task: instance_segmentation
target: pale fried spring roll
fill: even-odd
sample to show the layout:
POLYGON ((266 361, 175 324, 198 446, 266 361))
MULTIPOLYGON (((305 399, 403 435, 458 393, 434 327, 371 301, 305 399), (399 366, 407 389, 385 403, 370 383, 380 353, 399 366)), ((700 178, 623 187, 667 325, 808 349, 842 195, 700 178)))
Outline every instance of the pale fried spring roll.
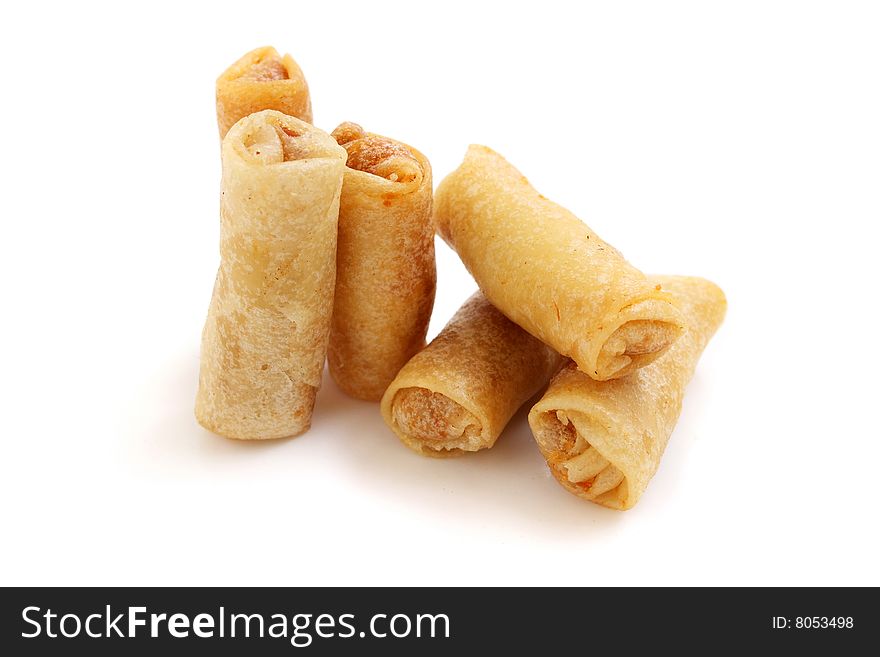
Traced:
POLYGON ((247 53, 227 69, 216 81, 216 105, 218 126, 221 140, 233 125, 242 118, 258 111, 272 109, 308 122, 312 123, 312 111, 308 85, 301 69, 289 54, 282 56, 272 47, 262 47, 247 53))
POLYGON ((228 133, 222 144, 221 261, 202 338, 200 378, 195 410, 198 421, 210 431, 236 439, 267 439, 298 435, 309 428, 316 392, 320 384, 326 352, 335 280, 335 252, 338 210, 346 153, 329 135, 302 121, 274 111, 262 111, 242 119, 228 133))
POLYGON ((407 446, 426 456, 447 456, 491 448, 517 409, 542 388, 562 363, 562 357, 507 319, 478 292, 461 307, 439 335, 403 367, 382 397, 381 410, 384 420, 407 446))
POLYGON ((686 385, 691 378, 702 351, 723 320, 726 309, 725 295, 717 286, 703 279, 680 277, 658 277, 654 279, 676 298, 688 327, 687 332, 660 358, 626 378, 600 383, 589 378, 570 363, 553 378, 544 396, 530 411, 529 422, 536 440, 554 476, 569 491, 581 497, 614 509, 627 510, 638 501, 658 467, 663 453, 680 414, 686 385))
POLYGON ((462 165, 443 180, 435 193, 434 216, 439 234, 456 251, 488 299, 511 320, 578 364, 579 368, 597 381, 622 377, 655 360, 679 337, 683 322, 669 295, 654 284, 570 212, 540 195, 521 173, 495 152, 484 146, 470 146, 462 165))
POLYGON ((434 300, 436 281, 434 250, 434 230, 431 218, 432 188, 430 163, 422 154, 408 145, 366 132, 355 123, 343 123, 332 134, 348 153, 340 207, 337 255, 337 279, 328 355, 330 373, 341 389, 351 396, 377 402, 400 368, 423 347, 434 300))

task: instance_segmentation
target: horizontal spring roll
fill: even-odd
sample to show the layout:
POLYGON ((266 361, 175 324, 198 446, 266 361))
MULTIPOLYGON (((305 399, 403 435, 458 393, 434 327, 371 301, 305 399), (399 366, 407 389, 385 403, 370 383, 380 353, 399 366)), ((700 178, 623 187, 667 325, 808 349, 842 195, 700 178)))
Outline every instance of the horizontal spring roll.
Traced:
POLYGON ((622 377, 655 360, 679 337, 684 324, 670 296, 629 263, 570 212, 540 195, 517 170, 498 154, 484 146, 470 146, 462 165, 443 180, 435 193, 434 218, 438 232, 458 254, 489 301, 514 322, 562 354, 571 357, 587 375, 599 381, 622 377))
POLYGON ((274 111, 262 111, 240 120, 222 142, 221 261, 202 338, 200 378, 195 410, 198 421, 210 431, 236 439, 268 439, 297 435, 309 428, 315 396, 321 380, 329 330, 335 278, 335 252, 338 210, 346 153, 332 137, 309 124, 274 111))
POLYGON ((388 388, 380 402, 383 419, 406 445, 425 456, 447 456, 491 448, 517 409, 542 388, 562 363, 562 357, 511 322, 498 311, 478 291, 461 307, 439 335, 405 365, 388 388))
POLYGON ((723 292, 711 282, 697 278, 675 277, 657 277, 657 281, 676 298, 689 329, 661 358, 628 377, 604 383, 593 381, 570 363, 553 378, 544 396, 530 411, 529 422, 536 440, 554 476, 569 491, 581 497, 614 509, 627 510, 638 501, 656 470, 680 414, 685 388, 706 345, 723 320, 726 310, 726 302, 723 292))
POLYGON ((261 110, 272 109, 308 122, 312 123, 312 111, 308 85, 301 69, 289 54, 282 56, 272 47, 262 47, 247 53, 227 69, 216 81, 216 102, 218 126, 221 139, 239 119, 261 110))
POLYGON ((339 387, 348 394, 359 399, 378 401, 400 368, 423 347, 435 296, 436 274, 434 251, 434 228, 431 220, 432 188, 431 167, 424 155, 408 145, 366 132, 357 124, 343 123, 332 134, 348 154, 340 206, 337 258, 337 279, 328 355, 330 373, 339 387))

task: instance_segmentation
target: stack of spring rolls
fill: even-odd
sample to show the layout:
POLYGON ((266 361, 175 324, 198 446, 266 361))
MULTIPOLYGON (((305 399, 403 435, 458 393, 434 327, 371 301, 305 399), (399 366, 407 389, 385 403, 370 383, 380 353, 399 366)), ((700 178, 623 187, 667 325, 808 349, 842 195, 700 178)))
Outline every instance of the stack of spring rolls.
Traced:
POLYGON ((656 470, 681 411, 684 392, 704 348, 723 320, 727 304, 720 288, 701 278, 645 275, 570 212, 539 194, 516 168, 486 146, 470 146, 463 163, 433 190, 429 159, 409 144, 368 132, 355 123, 343 123, 329 134, 313 126, 308 84, 294 59, 265 47, 243 56, 217 79, 217 121, 222 141, 221 260, 203 333, 196 417, 205 428, 229 438, 262 440, 294 436, 308 431, 325 363, 338 387, 350 396, 379 403, 383 419, 404 445, 425 456, 452 456, 491 448, 518 409, 544 391, 528 413, 529 426, 554 478, 573 495, 615 509, 629 509, 639 500, 656 470), (434 340, 424 345, 435 293, 434 231, 455 251, 479 286, 434 340))

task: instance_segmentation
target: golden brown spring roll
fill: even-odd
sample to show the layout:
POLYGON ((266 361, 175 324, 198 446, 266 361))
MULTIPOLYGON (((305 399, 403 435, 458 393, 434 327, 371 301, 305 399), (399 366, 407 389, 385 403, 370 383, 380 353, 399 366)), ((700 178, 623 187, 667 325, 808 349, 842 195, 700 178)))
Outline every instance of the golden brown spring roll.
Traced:
POLYGON ((350 396, 377 402, 400 368, 423 347, 434 300, 436 281, 434 250, 434 228, 431 220, 432 184, 430 163, 419 151, 405 144, 366 132, 357 124, 343 123, 332 134, 348 153, 340 207, 337 255, 337 279, 328 355, 330 372, 339 387, 350 396))
POLYGON ((210 431, 236 439, 268 439, 297 435, 309 428, 315 396, 321 380, 329 330, 335 278, 335 254, 338 208, 346 154, 331 136, 302 121, 274 111, 262 111, 242 119, 229 132, 222 143, 221 261, 202 338, 200 378, 195 410, 198 421, 210 431))
POLYGON ((689 329, 662 357, 626 378, 600 383, 589 378, 570 363, 553 378, 544 396, 530 411, 529 422, 536 440, 554 476, 569 491, 581 497, 614 509, 627 510, 638 501, 658 467, 663 453, 680 414, 685 388, 707 343, 720 325, 726 312, 726 302, 723 292, 713 283, 700 278, 660 277, 654 279, 676 298, 689 329))
POLYGON ((255 112, 268 109, 276 110, 307 122, 312 123, 312 110, 308 86, 301 69, 289 54, 282 56, 272 47, 262 47, 249 52, 229 67, 216 81, 217 120, 221 139, 238 120, 255 112))
POLYGON ((402 368, 383 396, 381 410, 384 420, 407 446, 425 455, 447 456, 491 448, 517 409, 542 388, 562 363, 562 357, 507 319, 478 292, 461 307, 439 335, 402 368))
POLYGON ((642 274, 570 212, 540 195, 519 171, 498 154, 484 146, 470 146, 462 165, 443 180, 435 193, 434 216, 439 234, 458 254, 490 302, 514 322, 562 354, 571 357, 582 371, 598 381, 621 377, 656 360, 679 336, 683 327, 681 317, 668 294, 642 274))

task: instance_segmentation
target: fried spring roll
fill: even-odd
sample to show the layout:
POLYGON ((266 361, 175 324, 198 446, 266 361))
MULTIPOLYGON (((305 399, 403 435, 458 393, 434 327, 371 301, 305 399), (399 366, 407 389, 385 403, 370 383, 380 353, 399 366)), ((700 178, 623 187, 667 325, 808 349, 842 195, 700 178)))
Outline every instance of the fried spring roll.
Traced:
POLYGON ((622 377, 655 360, 679 337, 684 324, 669 295, 642 274, 570 212, 540 195, 521 173, 495 152, 484 146, 470 146, 462 165, 441 182, 434 197, 434 218, 439 234, 458 254, 490 302, 514 322, 562 354, 571 357, 582 371, 598 381, 622 377))
POLYGON ((328 356, 330 372, 339 387, 350 396, 377 402, 400 368, 423 347, 434 300, 436 281, 434 250, 434 228, 431 220, 432 186, 430 163, 422 154, 408 145, 366 132, 355 123, 343 123, 332 134, 348 153, 340 207, 337 255, 337 278, 328 356))
POLYGON ((517 409, 542 388, 562 363, 561 356, 507 319, 478 292, 461 307, 439 335, 402 368, 383 396, 380 408, 384 419, 405 445, 424 455, 447 456, 491 448, 517 409))
POLYGON ((221 261, 202 338, 200 378, 195 410, 198 421, 210 431, 236 439, 268 439, 297 435, 309 428, 316 393, 321 381, 329 330, 335 278, 335 252, 338 210, 346 153, 329 135, 302 121, 274 111, 262 111, 242 119, 228 133, 222 144, 221 261))
POLYGON ((250 114, 263 110, 272 109, 308 122, 312 123, 312 110, 308 86, 302 70, 289 54, 282 56, 272 47, 262 47, 247 53, 227 69, 216 81, 217 120, 221 139, 238 120, 250 114))
POLYGON ((686 385, 691 378, 702 351, 723 320, 726 310, 726 302, 723 292, 711 282, 699 278, 659 277, 654 279, 675 296, 689 329, 661 358, 628 377, 604 383, 593 381, 570 363, 553 378, 544 396, 530 411, 529 422, 536 440, 555 478, 568 490, 576 495, 611 508, 625 510, 636 504, 655 472, 680 414, 686 385))

